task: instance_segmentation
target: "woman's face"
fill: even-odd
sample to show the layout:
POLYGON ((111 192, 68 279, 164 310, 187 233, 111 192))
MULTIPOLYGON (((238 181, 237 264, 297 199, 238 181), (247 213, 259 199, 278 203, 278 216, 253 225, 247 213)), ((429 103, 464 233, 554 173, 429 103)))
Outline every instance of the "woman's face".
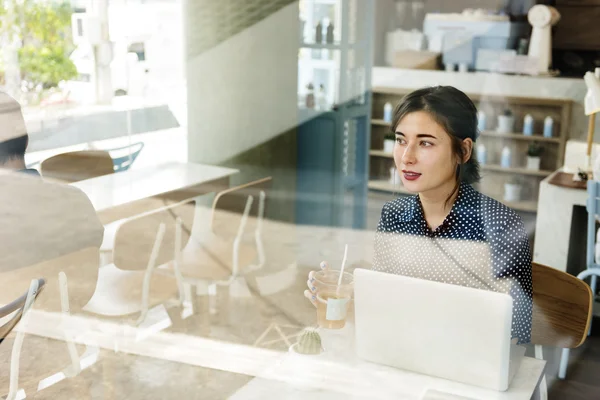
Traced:
POLYGON ((414 193, 423 193, 434 190, 454 187, 456 169, 459 161, 453 153, 450 135, 426 111, 417 111, 405 115, 395 128, 396 140, 394 151, 395 164, 400 175, 405 188, 414 193))

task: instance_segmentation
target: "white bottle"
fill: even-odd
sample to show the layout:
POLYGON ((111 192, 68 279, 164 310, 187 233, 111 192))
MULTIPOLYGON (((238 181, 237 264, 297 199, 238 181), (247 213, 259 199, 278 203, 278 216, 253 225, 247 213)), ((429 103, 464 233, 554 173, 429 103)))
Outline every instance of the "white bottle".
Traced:
POLYGON ((501 167, 506 168, 510 168, 511 164, 511 151, 509 147, 505 146, 502 151, 501 156, 501 167))
POLYGON ((324 85, 320 83, 319 88, 319 89, 316 96, 316 103, 317 109, 323 111, 327 110, 327 97, 325 91, 324 85))
POLYGON ((523 134, 527 136, 532 136, 533 134, 533 125, 534 121, 532 116, 528 113, 524 118, 523 130, 523 134))
POLYGON ((385 122, 390 123, 392 122, 392 118, 393 108, 392 104, 390 102, 386 102, 384 106, 383 119, 385 122))
POLYGON ((549 116, 548 116, 544 119, 544 123, 543 136, 547 138, 551 138, 553 135, 553 119, 549 116))
POLYGON ((483 111, 479 110, 477 114, 478 120, 478 124, 477 129, 481 132, 485 131, 486 129, 486 115, 483 111))
POLYGON ((477 160, 481 165, 486 164, 487 160, 486 148, 485 148, 484 144, 479 144, 477 147, 477 160))

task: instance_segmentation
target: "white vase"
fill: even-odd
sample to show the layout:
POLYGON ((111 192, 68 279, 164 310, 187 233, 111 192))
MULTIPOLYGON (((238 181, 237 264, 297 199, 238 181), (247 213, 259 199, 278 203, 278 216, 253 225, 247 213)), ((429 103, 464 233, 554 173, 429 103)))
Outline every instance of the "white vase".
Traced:
POLYGON ((527 159, 527 164, 526 168, 530 170, 539 170, 540 168, 540 164, 541 158, 539 157, 534 157, 528 156, 527 159))
POLYGON ((396 140, 386 139, 384 141, 384 152, 389 153, 393 153, 395 141, 396 140))
POLYGON ((498 117, 498 121, 497 132, 500 133, 510 133, 514 131, 514 117, 512 116, 500 115, 498 117))
POLYGON ((504 200, 510 202, 520 201, 522 187, 520 184, 506 183, 504 185, 504 200))

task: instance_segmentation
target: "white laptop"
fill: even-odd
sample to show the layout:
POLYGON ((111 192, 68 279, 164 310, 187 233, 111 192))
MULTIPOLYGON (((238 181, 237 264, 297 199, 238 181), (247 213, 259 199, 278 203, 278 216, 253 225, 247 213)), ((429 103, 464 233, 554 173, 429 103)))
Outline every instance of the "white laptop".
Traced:
POLYGON ((355 322, 357 355, 364 360, 499 391, 507 390, 524 356, 525 348, 514 344, 516 340, 511 340, 512 298, 507 294, 356 268, 355 273, 355 322))

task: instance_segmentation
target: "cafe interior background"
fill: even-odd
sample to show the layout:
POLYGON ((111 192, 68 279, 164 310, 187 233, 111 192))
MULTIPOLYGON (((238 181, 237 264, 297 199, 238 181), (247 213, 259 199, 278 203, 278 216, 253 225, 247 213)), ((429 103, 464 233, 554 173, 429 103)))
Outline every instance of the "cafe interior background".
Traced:
MULTIPOLYGON (((575 276, 589 269, 585 251, 596 243, 589 240, 586 181, 600 175, 600 135, 594 121, 600 94, 600 0, 515 1, 491 0, 126 0, 2 1, 2 89, 20 102, 30 138, 25 163, 50 181, 62 181, 86 192, 114 243, 92 278, 82 278, 81 286, 91 286, 81 307, 61 308, 58 271, 22 276, 3 269, 3 288, 14 283, 16 292, 26 293, 30 278, 46 278, 46 287, 14 331, 2 343, 2 393, 35 398, 194 398, 285 398, 293 392, 251 397, 252 382, 299 338, 304 328, 317 324, 313 306, 303 297, 307 275, 324 260, 337 269, 344 261, 348 271, 372 265, 374 236, 384 203, 407 194, 394 167, 389 125, 393 108, 409 91, 432 85, 452 85, 465 92, 477 105, 479 136, 475 148, 483 176, 476 189, 515 210, 525 223, 534 261, 575 276), (120 269, 116 264, 118 239, 149 256, 153 242, 135 247, 135 230, 117 232, 123 222, 194 199, 193 226, 178 238, 168 224, 165 237, 204 243, 201 259, 209 266, 200 274, 183 269, 180 286, 170 290, 156 273, 148 290, 145 267, 120 269), (215 217, 220 194, 251 182, 253 202, 234 205, 223 221, 215 217), (76 168, 46 161, 67 154, 108 155, 115 169, 98 173, 98 162, 76 164, 76 168), (140 320, 131 311, 149 291, 140 320), (107 302, 119 303, 106 314, 94 312, 107 302), (38 34, 44 28, 61 34, 38 34), (45 51, 58 52, 53 62, 45 51), (166 297, 156 302, 154 291, 166 297)), ((561 348, 544 348, 548 399, 600 399, 600 343, 597 320, 584 344, 571 352, 567 378, 558 379, 561 348)))

